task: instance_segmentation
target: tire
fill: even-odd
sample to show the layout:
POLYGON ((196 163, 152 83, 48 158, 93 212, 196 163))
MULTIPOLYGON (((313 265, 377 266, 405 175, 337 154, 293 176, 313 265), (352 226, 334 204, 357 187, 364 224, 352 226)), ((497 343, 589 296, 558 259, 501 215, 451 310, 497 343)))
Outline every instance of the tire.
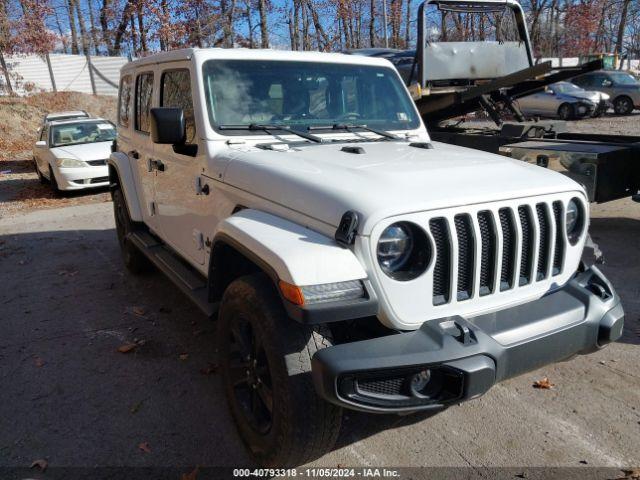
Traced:
POLYGON ((46 178, 41 173, 36 160, 34 157, 33 159, 35 171, 38 177, 40 184, 46 184, 47 182, 46 178))
POLYGON ((121 189, 117 188, 113 191, 112 195, 117 236, 125 266, 131 273, 138 274, 146 272, 150 270, 152 265, 143 253, 128 240, 128 236, 134 229, 134 222, 131 221, 126 203, 121 189))
POLYGON ((58 184, 53 170, 51 166, 49 166, 49 181, 54 192, 60 195, 63 194, 62 190, 60 189, 58 184))
POLYGON ((266 467, 282 468, 299 466, 322 456, 333 448, 340 429, 342 409, 321 399, 316 393, 311 376, 311 358, 315 352, 332 344, 330 332, 326 326, 305 326, 289 319, 273 284, 263 273, 242 277, 232 282, 224 293, 218 317, 218 349, 223 382, 230 409, 242 439, 258 463, 266 467))
POLYGON ((563 120, 570 120, 574 118, 575 114, 575 110, 573 106, 573 105, 566 103, 562 103, 558 109, 558 117, 563 120))
POLYGON ((631 98, 624 95, 622 95, 614 99, 613 104, 615 113, 619 115, 627 115, 631 114, 634 108, 633 102, 631 98))

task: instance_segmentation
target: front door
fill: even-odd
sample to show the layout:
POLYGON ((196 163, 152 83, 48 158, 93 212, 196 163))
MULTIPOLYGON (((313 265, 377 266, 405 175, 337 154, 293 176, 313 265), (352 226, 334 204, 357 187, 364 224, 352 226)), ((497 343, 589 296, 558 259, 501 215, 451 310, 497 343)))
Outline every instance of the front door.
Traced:
POLYGON ((145 223, 153 230, 157 230, 159 226, 157 214, 157 206, 154 198, 155 178, 155 171, 152 166, 154 147, 150 137, 150 111, 154 103, 155 90, 154 85, 154 73, 151 69, 137 72, 134 83, 133 108, 133 127, 130 131, 131 141, 121 147, 126 152, 133 170, 137 176, 138 194, 145 223))
POLYGON ((169 245, 185 257, 190 259, 194 264, 203 265, 205 261, 205 229, 210 218, 207 214, 207 196, 199 194, 197 183, 206 161, 199 143, 194 116, 191 75, 187 64, 183 63, 168 64, 160 73, 159 92, 159 106, 183 108, 186 124, 186 132, 185 145, 178 147, 156 144, 154 154, 157 164, 155 182, 155 197, 162 236, 169 245))

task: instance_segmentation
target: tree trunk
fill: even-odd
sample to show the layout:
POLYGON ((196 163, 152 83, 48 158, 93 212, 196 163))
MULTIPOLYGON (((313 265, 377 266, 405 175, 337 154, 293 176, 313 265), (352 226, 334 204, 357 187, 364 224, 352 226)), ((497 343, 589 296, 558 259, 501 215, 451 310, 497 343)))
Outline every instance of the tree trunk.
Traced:
POLYGON ((91 40, 93 44, 94 55, 99 55, 99 42, 97 34, 97 30, 95 22, 95 17, 93 8, 93 4, 92 0, 87 0, 87 4, 89 12, 90 25, 91 35, 91 40))
POLYGON ((113 51, 115 55, 119 55, 121 51, 121 44, 127 29, 127 26, 129 22, 129 19, 132 13, 134 0, 128 0, 124 7, 122 13, 121 19, 116 30, 115 37, 114 35, 113 51))
POLYGON ((80 30, 81 40, 84 55, 90 54, 89 53, 90 44, 84 20, 80 6, 80 0, 74 0, 75 2, 76 11, 80 30))
POLYGON ((255 44, 253 34, 252 12, 251 9, 251 0, 247 0, 245 7, 245 16, 246 16, 248 32, 249 48, 255 48, 255 44))
POLYGON ((70 29, 72 40, 72 54, 79 55, 79 51, 77 34, 75 18, 75 0, 67 0, 67 8, 68 12, 70 29))
POLYGON ((621 13, 620 20, 618 27, 616 43, 616 51, 619 55, 622 54, 623 49, 624 33, 626 24, 628 8, 631 0, 623 0, 622 9, 621 13))
POLYGON ((3 71, 3 72, 5 79, 6 87, 10 95, 14 95, 14 91, 12 86, 11 79, 9 73, 8 68, 5 61, 4 56, 1 49, 0 50, 0 67, 3 71))
POLYGON ((138 1, 137 10, 138 29, 140 40, 140 46, 142 52, 148 52, 148 47, 145 28, 144 23, 144 19, 142 7, 142 3, 138 1))
POLYGON ((261 41, 261 48, 269 48, 268 18, 267 13, 267 7, 266 0, 259 0, 258 3, 260 19, 261 41))
POLYGON ((376 0, 370 0, 370 12, 369 31, 370 47, 374 48, 376 45, 375 19, 376 17, 376 0))
POLYGON ((136 31, 135 21, 133 16, 130 16, 130 30, 131 46, 133 54, 133 55, 137 57, 139 51, 138 46, 137 29, 136 31))
POLYGON ((405 25, 405 48, 409 48, 411 37, 411 10, 412 4, 411 0, 407 0, 406 8, 405 25))
POLYGON ((107 16, 109 11, 110 5, 110 0, 103 0, 102 6, 100 10, 99 18, 102 32, 103 41, 107 48, 108 55, 113 55, 114 53, 110 30, 109 25, 108 17, 107 16))

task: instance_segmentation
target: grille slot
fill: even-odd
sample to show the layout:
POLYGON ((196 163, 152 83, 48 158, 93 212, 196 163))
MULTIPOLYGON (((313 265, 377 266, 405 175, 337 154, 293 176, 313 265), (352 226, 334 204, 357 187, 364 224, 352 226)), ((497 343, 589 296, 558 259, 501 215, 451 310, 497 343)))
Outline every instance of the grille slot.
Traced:
POLYGON ((394 396, 402 394, 404 381, 404 377, 395 377, 397 378, 385 379, 359 380, 357 382, 357 387, 359 391, 377 395, 394 396))
POLYGON ((515 251, 516 245, 516 239, 515 224, 512 212, 509 208, 503 208, 499 210, 499 215, 503 240, 503 246, 501 263, 500 286, 500 290, 503 291, 512 288, 516 253, 515 251))
POLYGON ((466 214, 455 215, 454 221, 458 243, 457 296, 458 301, 466 300, 470 298, 472 294, 474 272, 475 254, 475 242, 473 229, 470 216, 466 214))
POLYGON ((549 241, 551 234, 551 229, 550 227, 547 208, 545 204, 540 203, 536 205, 536 210, 539 227, 538 258, 537 270, 537 282, 546 278, 549 265, 549 241))
POLYGON ((561 273, 564 259, 564 233, 563 235, 564 224, 562 220, 563 207, 561 201, 556 201, 552 203, 556 229, 554 254, 553 259, 553 276, 557 275, 561 273))
POLYGON ((479 292, 480 296, 487 295, 494 291, 494 286, 497 243, 494 220, 490 211, 482 211, 478 213, 478 222, 480 230, 481 252, 481 258, 479 286, 479 292))
POLYGON ((434 239, 436 254, 433 277, 433 305, 439 305, 448 303, 450 298, 451 264, 451 251, 449 229, 445 218, 436 218, 430 220, 429 224, 431 233, 434 239))
POLYGON ((99 166, 106 165, 107 161, 106 159, 101 159, 99 160, 90 160, 85 163, 87 163, 92 166, 99 166))
POLYGON ((527 205, 518 207, 518 212, 521 225, 522 245, 520 260, 520 273, 519 284, 520 286, 529 284, 531 280, 531 275, 533 255, 534 227, 530 209, 527 205))

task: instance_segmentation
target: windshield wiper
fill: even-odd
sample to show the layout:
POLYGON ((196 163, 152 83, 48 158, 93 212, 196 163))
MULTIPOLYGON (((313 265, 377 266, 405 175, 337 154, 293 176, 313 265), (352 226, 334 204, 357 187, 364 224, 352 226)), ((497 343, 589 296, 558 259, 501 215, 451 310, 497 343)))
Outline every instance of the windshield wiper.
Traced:
POLYGON ((248 125, 220 125, 217 127, 221 130, 240 130, 259 131, 263 131, 274 136, 277 135, 274 131, 288 132, 316 143, 322 143, 323 141, 320 137, 292 129, 291 127, 285 126, 262 124, 250 124, 248 125))
POLYGON ((354 129, 359 129, 371 132, 376 134, 387 139, 394 140, 399 140, 399 137, 386 131, 369 127, 363 124, 334 124, 330 126, 309 126, 308 129, 309 131, 318 130, 344 130, 352 133, 354 129))

